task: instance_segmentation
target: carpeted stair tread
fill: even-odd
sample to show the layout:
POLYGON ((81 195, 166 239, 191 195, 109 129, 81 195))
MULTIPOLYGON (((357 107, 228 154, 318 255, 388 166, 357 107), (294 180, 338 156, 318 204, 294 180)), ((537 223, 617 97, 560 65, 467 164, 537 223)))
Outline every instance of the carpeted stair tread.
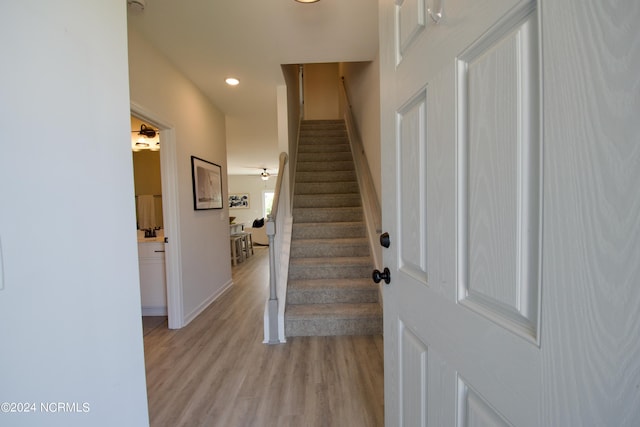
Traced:
POLYGON ((319 238, 301 239, 297 239, 294 241, 294 245, 320 245, 324 244, 339 245, 353 245, 357 244, 359 245, 368 244, 368 239, 364 237, 341 237, 339 238, 319 238))
POLYGON ((331 152, 346 152, 351 153, 348 136, 324 136, 316 134, 306 136, 302 135, 300 137, 298 153, 305 153, 311 151, 319 150, 326 153, 331 152))
POLYGON ((301 138, 310 137, 315 137, 320 136, 329 138, 338 137, 345 138, 347 135, 346 130, 337 128, 333 129, 308 128, 307 128, 301 130, 300 134, 301 138))
POLYGON ((373 283, 371 278, 344 278, 342 279, 319 279, 293 280, 289 282, 289 286, 293 289, 315 289, 338 288, 358 288, 377 289, 371 284, 373 283))
POLYGON ((342 151, 338 152, 332 151, 328 151, 326 152, 298 152, 298 161, 303 162, 325 162, 348 161, 352 160, 351 151, 342 151))
POLYGON ((303 207, 297 207, 293 209, 293 219, 294 223, 314 222, 316 223, 339 222, 348 222, 363 221, 363 212, 361 207, 332 207, 334 208, 316 207, 309 208, 303 207))
POLYGON ((311 120, 304 120, 301 124, 301 130, 317 128, 325 129, 332 128, 344 129, 344 121, 340 119, 315 119, 311 120))
POLYGON ((316 171, 310 172, 298 171, 296 174, 296 184, 300 183, 315 182, 334 182, 357 181, 355 170, 347 170, 345 171, 316 171))
POLYGON ((298 151, 298 155, 305 153, 317 153, 338 152, 342 153, 345 152, 351 154, 351 150, 349 144, 345 142, 341 144, 336 143, 328 144, 317 142, 313 143, 302 143, 299 147, 298 151))
POLYGON ((338 279, 320 279, 290 280, 287 295, 287 304, 317 304, 340 303, 378 303, 378 290, 370 278, 368 279, 357 278, 351 279, 340 278, 338 279))
POLYGON ((291 305, 286 308, 285 336, 326 336, 349 335, 377 335, 382 334, 382 311, 379 303, 370 303, 352 304, 347 303, 343 304, 325 304, 291 305))
POLYGON ((360 221, 354 222, 344 222, 322 223, 311 222, 303 223, 294 223, 292 229, 292 238, 295 239, 326 238, 353 237, 362 236, 366 230, 364 222, 360 221))
POLYGON ((331 266, 341 267, 342 266, 370 266, 371 262, 370 258, 367 256, 357 256, 355 257, 315 257, 297 258, 293 258, 289 261, 292 266, 294 265, 310 267, 331 266))
POLYGON ((310 194, 298 194, 294 197, 293 208, 317 208, 348 207, 361 207, 361 199, 359 193, 348 193, 346 194, 333 194, 329 195, 325 194, 324 195, 310 194))
POLYGON ((368 317, 375 317, 380 315, 382 311, 379 303, 362 303, 354 304, 347 303, 343 304, 294 304, 287 307, 287 314, 291 319, 303 317, 308 318, 322 316, 330 316, 337 319, 344 319, 368 317))
POLYGON ((324 278, 320 279, 307 279, 291 280, 289 283, 289 287, 290 291, 295 292, 303 291, 304 292, 310 292, 332 290, 354 290, 372 292, 376 294, 376 298, 375 302, 377 302, 377 287, 373 283, 371 278, 347 278, 327 279, 324 278))
POLYGON ((354 237, 352 238, 330 238, 308 239, 294 239, 291 246, 291 258, 328 257, 344 257, 369 255, 369 243, 367 238, 354 237))
POLYGON ((353 161, 337 161, 333 162, 297 162, 297 171, 307 172, 320 171, 348 171, 355 170, 355 167, 353 161))
POLYGON ((288 276, 287 303, 285 310, 285 336, 368 335, 382 333, 382 311, 379 301, 379 287, 373 283, 371 278, 372 264, 359 188, 346 128, 342 120, 316 120, 302 122, 298 149, 292 214, 293 218, 288 276))
POLYGON ((359 194, 359 189, 357 181, 338 181, 334 182, 315 182, 297 183, 295 189, 296 195, 299 194, 328 194, 332 195, 347 194, 359 194))
POLYGON ((370 256, 346 257, 323 256, 318 257, 290 258, 289 271, 289 280, 312 279, 328 279, 359 278, 370 277, 372 269, 370 256))

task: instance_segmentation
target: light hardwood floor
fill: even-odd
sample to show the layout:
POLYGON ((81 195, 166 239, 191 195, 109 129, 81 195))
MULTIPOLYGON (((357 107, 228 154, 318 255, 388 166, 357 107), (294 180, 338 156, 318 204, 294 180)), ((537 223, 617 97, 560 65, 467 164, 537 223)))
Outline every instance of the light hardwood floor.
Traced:
POLYGON ((263 311, 268 292, 268 248, 257 247, 255 256, 233 268, 234 285, 188 326, 178 331, 167 330, 166 323, 145 330, 144 340, 150 420, 151 426, 296 426, 380 426, 384 425, 383 392, 383 342, 381 336, 341 337, 290 337, 286 344, 272 345, 263 344, 263 311))

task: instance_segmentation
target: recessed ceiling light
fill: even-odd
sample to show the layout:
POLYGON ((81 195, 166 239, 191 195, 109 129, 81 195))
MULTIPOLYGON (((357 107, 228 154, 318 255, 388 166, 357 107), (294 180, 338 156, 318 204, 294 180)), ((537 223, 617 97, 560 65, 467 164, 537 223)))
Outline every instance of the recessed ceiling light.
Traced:
POLYGON ((235 86, 239 84, 239 80, 235 78, 231 78, 231 77, 225 80, 226 83, 231 86, 235 86))
POLYGON ((314 3, 320 0, 295 0, 296 2, 303 3, 314 3))

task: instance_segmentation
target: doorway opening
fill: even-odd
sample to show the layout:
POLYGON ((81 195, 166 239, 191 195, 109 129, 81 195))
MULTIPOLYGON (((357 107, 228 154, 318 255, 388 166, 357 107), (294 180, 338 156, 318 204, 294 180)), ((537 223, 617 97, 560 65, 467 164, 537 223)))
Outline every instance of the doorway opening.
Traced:
MULTIPOLYGON (((162 233, 157 229, 154 238, 152 234, 146 238, 143 229, 141 234, 143 242, 150 241, 154 244, 144 243, 144 254, 139 243, 139 261, 141 255, 152 255, 148 258, 155 258, 156 266, 150 266, 151 270, 157 275, 163 274, 164 283, 162 292, 158 290, 157 281, 162 280, 158 275, 155 279, 155 297, 163 293, 165 300, 164 309, 167 320, 167 324, 170 329, 178 329, 184 326, 184 320, 182 304, 182 266, 179 247, 180 235, 177 188, 178 180, 176 153, 175 130, 161 118, 137 104, 131 102, 131 116, 139 121, 137 126, 132 128, 132 135, 136 136, 141 124, 145 124, 158 131, 161 139, 161 148, 159 152, 159 173, 161 182, 159 204, 154 196, 156 223, 159 214, 161 221, 162 233), (158 266, 162 261, 164 265, 164 271, 160 270, 158 266)), ((150 305, 151 310, 144 310, 142 314, 155 314, 162 311, 162 304, 155 306, 150 305)), ((145 195, 155 196, 154 192, 145 195)), ((143 271, 141 267, 141 277, 143 271)))
POLYGON ((151 124, 131 115, 131 141, 133 162, 136 215, 141 304, 144 332, 167 323, 167 299, 164 240, 164 232, 162 206, 162 187, 160 153, 160 131, 151 124))

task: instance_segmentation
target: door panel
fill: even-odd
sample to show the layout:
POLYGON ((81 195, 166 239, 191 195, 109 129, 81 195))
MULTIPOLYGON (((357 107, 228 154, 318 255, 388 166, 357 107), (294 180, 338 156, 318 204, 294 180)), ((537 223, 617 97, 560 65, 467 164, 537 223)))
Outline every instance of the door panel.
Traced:
POLYGON ((399 388, 401 394, 400 399, 402 404, 400 425, 423 426, 427 426, 427 412, 428 404, 427 400, 428 378, 429 374, 427 365, 428 361, 428 350, 426 345, 413 333, 405 327, 402 321, 399 321, 400 346, 399 347, 400 359, 401 384, 399 388))
POLYGON ((471 388, 467 384, 463 378, 458 377, 458 403, 457 410, 458 420, 457 427, 464 427, 471 426, 476 427, 507 427, 511 425, 502 415, 471 388))
POLYGON ((444 17, 437 25, 426 14, 427 2, 416 0, 380 1, 383 199, 397 201, 383 209, 383 227, 391 234, 392 246, 384 251, 385 265, 391 269, 392 283, 384 288, 385 337, 385 409, 387 425, 531 425, 538 425, 540 363, 537 342, 538 303, 539 199, 538 75, 535 71, 538 57, 535 2, 511 0, 474 1, 464 0, 445 2, 444 17))
POLYGON ((397 114, 398 142, 397 146, 398 152, 397 156, 398 184, 397 198, 398 215, 400 235, 397 243, 399 250, 399 257, 398 268, 406 274, 411 275, 414 279, 426 284, 427 280, 426 253, 427 222, 426 217, 426 184, 425 173, 427 169, 426 154, 426 91, 422 90, 405 105, 400 108, 397 114))
POLYGON ((539 304, 540 196, 540 150, 538 130, 538 96, 537 23, 535 9, 527 7, 507 16, 458 57, 457 115, 458 119, 458 206, 458 299, 462 304, 520 335, 537 343, 539 304))
POLYGON ((398 45, 397 48, 397 61, 400 62, 403 54, 418 37, 425 28, 426 20, 425 7, 425 0, 404 0, 396 10, 396 28, 398 45))

